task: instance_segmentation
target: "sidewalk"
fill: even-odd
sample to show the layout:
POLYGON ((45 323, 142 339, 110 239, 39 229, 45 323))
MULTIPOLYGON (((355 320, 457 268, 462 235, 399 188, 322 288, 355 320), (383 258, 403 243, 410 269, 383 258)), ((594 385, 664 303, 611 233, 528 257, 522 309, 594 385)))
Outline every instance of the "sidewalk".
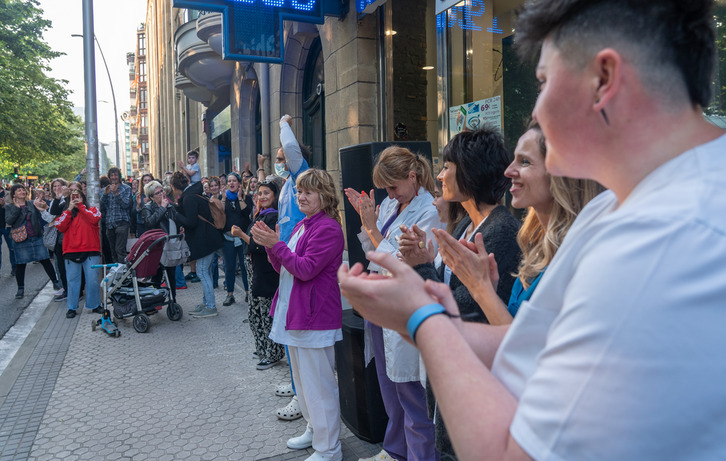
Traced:
MULTIPOLYGON (((290 422, 277 419, 274 410, 287 404, 289 399, 274 396, 274 386, 290 380, 287 362, 264 371, 255 370, 253 339, 249 327, 243 288, 236 286, 237 303, 227 307, 221 306, 225 295, 221 287, 216 290, 218 317, 196 319, 185 314, 201 301, 201 283, 189 283, 189 289, 177 291, 177 300, 186 312, 179 322, 169 321, 164 310, 151 317, 151 327, 145 335, 134 331, 131 319, 119 321, 120 338, 110 337, 101 330, 92 331, 90 324, 100 316, 86 311, 72 320, 65 319, 66 304, 51 302, 25 342, 0 378, 0 459, 62 460, 179 460, 304 460, 313 449, 297 451, 286 448, 286 439, 303 433, 305 425, 303 418, 290 422)), ((381 447, 359 440, 341 423, 341 438, 345 461, 376 454, 381 447)))

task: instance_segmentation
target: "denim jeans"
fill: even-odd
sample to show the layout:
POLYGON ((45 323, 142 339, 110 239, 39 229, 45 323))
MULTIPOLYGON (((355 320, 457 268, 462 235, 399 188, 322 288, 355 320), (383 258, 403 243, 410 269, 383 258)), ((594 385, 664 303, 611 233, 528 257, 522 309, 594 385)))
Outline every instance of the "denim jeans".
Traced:
POLYGON ((216 307, 215 296, 213 287, 213 283, 211 275, 211 266, 212 262, 217 256, 216 252, 213 252, 201 258, 197 259, 197 275, 199 276, 203 290, 203 302, 206 307, 211 309, 216 307))
MULTIPOLYGON (((229 293, 234 293, 237 263, 238 260, 243 263, 244 262, 244 245, 236 247, 234 246, 234 242, 225 240, 223 246, 223 252, 225 264, 225 281, 228 294, 229 293)), ((242 276, 246 291, 248 290, 246 273, 243 273, 242 276)))
POLYGON ((88 256, 84 262, 80 264, 73 262, 68 259, 64 260, 68 285, 67 304, 69 310, 77 310, 79 302, 79 297, 81 285, 81 272, 85 273, 86 287, 86 308, 91 309, 101 306, 100 290, 99 283, 99 270, 91 268, 91 265, 95 265, 100 264, 100 256, 88 256))
MULTIPOLYGON (((14 268, 16 265, 14 251, 13 242, 10 236, 10 227, 2 227, 0 230, 0 234, 4 235, 4 238, 9 250, 9 259, 12 267, 14 268)), ((2 262, 2 236, 0 236, 0 266, 2 262)))
POLYGON ((176 266, 175 273, 175 282, 176 288, 180 288, 187 287, 187 286, 183 271, 183 264, 180 264, 176 266))

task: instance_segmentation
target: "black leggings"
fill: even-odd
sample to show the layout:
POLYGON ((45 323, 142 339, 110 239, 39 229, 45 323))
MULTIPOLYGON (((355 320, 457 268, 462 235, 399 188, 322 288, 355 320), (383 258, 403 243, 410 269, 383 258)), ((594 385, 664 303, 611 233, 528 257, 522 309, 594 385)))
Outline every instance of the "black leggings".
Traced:
MULTIPOLYGON (((48 258, 43 260, 39 261, 42 265, 46 273, 55 285, 58 281, 56 275, 55 270, 52 264, 48 258)), ((16 280, 18 288, 24 288, 25 272, 26 264, 16 264, 16 280)))

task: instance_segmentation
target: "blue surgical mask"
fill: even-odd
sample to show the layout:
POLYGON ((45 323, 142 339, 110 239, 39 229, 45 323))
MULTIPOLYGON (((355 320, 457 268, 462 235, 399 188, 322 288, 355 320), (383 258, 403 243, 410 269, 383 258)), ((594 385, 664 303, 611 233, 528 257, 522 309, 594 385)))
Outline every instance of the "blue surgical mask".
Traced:
POLYGON ((285 164, 283 163, 275 163, 274 166, 276 175, 277 175, 283 178, 287 178, 289 176, 289 172, 285 170, 285 164))

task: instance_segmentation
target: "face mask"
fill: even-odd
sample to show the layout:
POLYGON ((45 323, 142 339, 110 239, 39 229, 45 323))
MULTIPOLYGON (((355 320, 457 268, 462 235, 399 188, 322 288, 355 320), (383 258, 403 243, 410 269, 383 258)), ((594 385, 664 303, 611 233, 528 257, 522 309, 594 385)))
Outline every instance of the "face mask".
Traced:
POLYGON ((275 163, 274 166, 276 175, 277 175, 283 178, 287 178, 289 176, 289 172, 285 170, 285 164, 283 163, 275 163))

